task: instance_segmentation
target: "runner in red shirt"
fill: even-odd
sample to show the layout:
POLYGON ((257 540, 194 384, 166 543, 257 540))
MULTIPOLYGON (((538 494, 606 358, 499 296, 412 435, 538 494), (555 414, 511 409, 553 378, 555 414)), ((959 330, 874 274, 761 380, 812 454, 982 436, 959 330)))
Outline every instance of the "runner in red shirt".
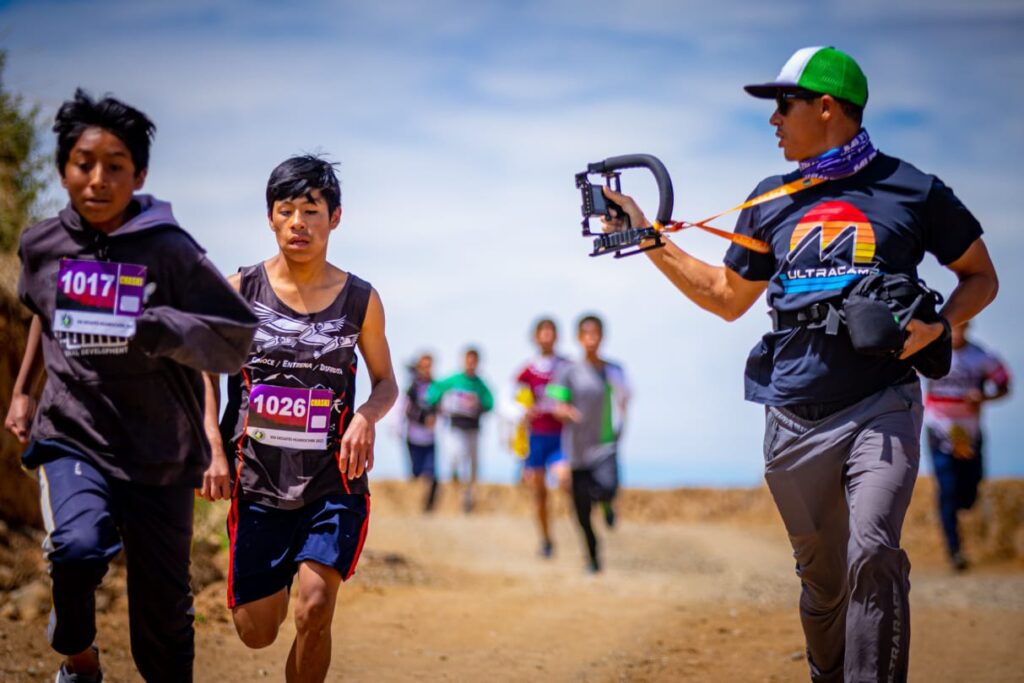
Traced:
POLYGON ((557 368, 565 359, 556 354, 557 330, 555 322, 549 318, 542 318, 535 323, 534 339, 540 354, 528 362, 517 377, 517 396, 526 395, 528 404, 527 415, 529 439, 529 448, 524 470, 524 479, 535 493, 537 518, 541 535, 540 555, 547 558, 554 554, 547 505, 547 474, 549 467, 555 475, 561 489, 568 490, 569 472, 566 461, 561 449, 561 422, 552 415, 553 400, 547 397, 545 391, 557 368))

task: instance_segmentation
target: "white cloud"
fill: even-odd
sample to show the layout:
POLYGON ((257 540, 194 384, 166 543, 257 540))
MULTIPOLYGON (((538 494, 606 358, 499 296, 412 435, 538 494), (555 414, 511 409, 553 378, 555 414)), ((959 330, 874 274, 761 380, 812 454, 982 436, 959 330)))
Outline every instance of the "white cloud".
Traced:
POLYGON ((962 26, 964 22, 977 23, 1004 22, 1008 20, 1019 20, 1024 18, 1024 8, 1014 0, 978 0, 968 3, 957 0, 905 0, 897 4, 886 0, 862 0, 856 3, 836 3, 832 6, 839 20, 856 20, 868 22, 886 21, 943 22, 962 26))

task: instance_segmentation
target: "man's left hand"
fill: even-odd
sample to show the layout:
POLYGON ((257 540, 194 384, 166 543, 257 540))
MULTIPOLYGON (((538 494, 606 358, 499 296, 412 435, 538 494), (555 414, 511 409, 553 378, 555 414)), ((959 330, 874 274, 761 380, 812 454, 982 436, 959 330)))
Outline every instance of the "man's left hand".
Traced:
POLYGON ((364 472, 368 472, 373 468, 374 456, 373 450, 375 439, 375 425, 358 411, 354 415, 340 442, 340 459, 339 466, 344 476, 353 479, 359 478, 364 472))
POLYGON ((908 358, 924 348, 937 339, 941 337, 944 331, 944 326, 940 323, 926 323, 916 319, 912 319, 907 325, 906 329, 907 335, 902 352, 899 357, 902 360, 908 358))

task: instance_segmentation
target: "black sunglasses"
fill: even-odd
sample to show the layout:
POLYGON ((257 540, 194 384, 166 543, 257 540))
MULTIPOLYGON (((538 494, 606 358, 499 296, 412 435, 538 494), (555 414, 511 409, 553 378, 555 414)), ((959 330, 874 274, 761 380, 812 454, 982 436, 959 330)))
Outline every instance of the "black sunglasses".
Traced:
POLYGON ((786 116, 788 113, 793 100, 811 101, 822 97, 822 94, 806 90, 801 91, 781 91, 776 94, 775 99, 779 115, 786 116))

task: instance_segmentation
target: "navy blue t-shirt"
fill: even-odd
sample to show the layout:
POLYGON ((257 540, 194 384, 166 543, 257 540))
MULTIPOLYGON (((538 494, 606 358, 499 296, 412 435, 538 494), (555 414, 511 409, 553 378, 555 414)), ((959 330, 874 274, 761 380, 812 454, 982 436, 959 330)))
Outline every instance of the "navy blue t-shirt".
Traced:
MULTIPOLYGON (((762 255, 732 244, 723 263, 748 281, 768 281, 767 302, 776 311, 797 311, 819 301, 837 301, 852 282, 872 272, 903 273, 916 277, 916 268, 929 251, 944 265, 957 260, 982 233, 981 225, 941 180, 895 158, 880 153, 869 165, 853 176, 821 184, 744 210, 738 218, 736 232, 769 242, 773 252, 762 255)), ((792 405, 855 400, 912 377, 911 364, 896 359, 872 357, 854 351, 844 325, 837 335, 827 335, 824 329, 800 327, 768 332, 748 357, 745 378, 745 398, 768 405, 792 405)), ((796 173, 764 179, 752 193, 751 198, 801 177, 796 173)))

